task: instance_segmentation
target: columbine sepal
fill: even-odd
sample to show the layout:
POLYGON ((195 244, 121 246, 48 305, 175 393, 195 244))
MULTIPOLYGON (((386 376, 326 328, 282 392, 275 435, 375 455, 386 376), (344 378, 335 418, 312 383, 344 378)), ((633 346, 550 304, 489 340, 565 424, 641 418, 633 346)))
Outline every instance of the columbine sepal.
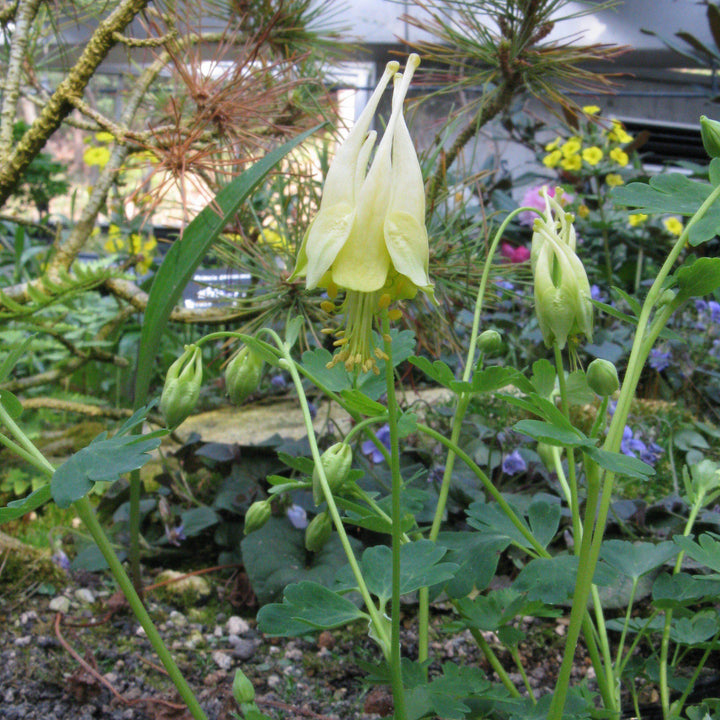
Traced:
POLYGON ((168 370, 159 405, 160 411, 164 418, 168 428, 176 428, 190 415, 198 401, 203 376, 202 355, 200 347, 192 344, 185 347, 184 353, 173 363, 168 370))

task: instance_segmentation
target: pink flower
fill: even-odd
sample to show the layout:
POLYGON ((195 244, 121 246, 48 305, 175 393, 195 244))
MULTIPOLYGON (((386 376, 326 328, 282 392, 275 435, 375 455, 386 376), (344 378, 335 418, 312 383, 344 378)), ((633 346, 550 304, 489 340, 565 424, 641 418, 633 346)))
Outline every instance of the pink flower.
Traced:
MULTIPOLYGON (((549 197, 555 197, 555 187, 545 184, 541 184, 530 188, 526 191, 521 202, 521 206, 535 208, 542 213, 545 209, 545 202, 541 192, 544 187, 549 197)), ((535 219, 538 215, 531 211, 523 211, 518 216, 518 220, 521 225, 532 226, 535 219)), ((562 196, 561 204, 566 205, 573 202, 574 196, 566 192, 562 196)))
POLYGON ((530 251, 527 247, 523 246, 514 247, 507 242, 502 243, 500 252, 503 258, 504 258, 511 263, 520 263, 525 262, 530 259, 530 251))

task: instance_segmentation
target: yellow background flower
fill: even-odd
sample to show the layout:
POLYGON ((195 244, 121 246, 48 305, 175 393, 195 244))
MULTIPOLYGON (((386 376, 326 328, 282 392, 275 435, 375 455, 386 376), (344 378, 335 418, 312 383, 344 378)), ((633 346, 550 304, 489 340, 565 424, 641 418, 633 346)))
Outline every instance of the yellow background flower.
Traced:
POLYGON ((625 144, 632 142, 633 136, 627 133, 623 127, 621 122, 617 120, 613 120, 611 129, 608 133, 608 139, 613 142, 625 144))
POLYGON ((565 158, 560 163, 562 168, 568 171, 576 171, 581 169, 582 165, 582 160, 580 154, 576 154, 565 158))
POLYGON ((601 110, 602 109, 598 106, 594 105, 587 105, 582 107, 582 111, 587 114, 589 115, 593 115, 598 114, 601 110))
POLYGON ((560 150, 554 150, 544 157, 542 162, 546 167, 551 168, 555 168, 559 164, 562 159, 562 154, 560 150))
POLYGON ((605 180, 607 185, 611 187, 615 187, 623 185, 624 183, 622 176, 616 173, 611 173, 606 176, 605 180))
POLYGON ((590 210, 586 205, 582 204, 578 206, 577 210, 577 214, 580 218, 584 218, 583 219, 588 217, 590 213, 590 210))
POLYGON ((642 224, 648 219, 648 215, 643 213, 635 213, 629 215, 628 220, 631 227, 636 227, 642 224))
POLYGON ((548 152, 551 152, 557 149, 561 141, 561 137, 556 137, 553 141, 545 145, 544 149, 548 152))
POLYGON ((667 231, 675 236, 679 236, 682 232, 684 227, 682 222, 676 217, 670 217, 663 220, 663 224, 667 231))
POLYGON ((83 161, 89 166, 93 166, 104 167, 110 159, 110 150, 106 147, 89 147, 83 154, 83 161))
POLYGON ((582 155, 582 159, 589 164, 593 166, 597 164, 602 160, 603 156, 603 152, 600 148, 596 146, 592 146, 583 150, 582 155))
POLYGON ((567 140, 560 148, 561 151, 564 158, 568 158, 576 154, 580 151, 581 147, 581 142, 579 138, 574 137, 567 140))
POLYGON ((618 164, 624 167, 629 163, 629 155, 620 148, 618 147, 612 149, 609 154, 612 160, 613 160, 618 164))

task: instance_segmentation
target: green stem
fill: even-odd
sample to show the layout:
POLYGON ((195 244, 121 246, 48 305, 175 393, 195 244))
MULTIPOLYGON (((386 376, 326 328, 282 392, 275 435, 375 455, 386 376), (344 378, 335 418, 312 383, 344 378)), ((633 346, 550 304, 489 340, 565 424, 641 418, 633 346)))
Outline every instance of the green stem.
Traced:
MULTIPOLYGON (((171 656, 143 605, 131 582, 98 521, 87 497, 83 497, 72 505, 95 541, 107 563, 116 581, 162 662, 193 717, 198 720, 208 719, 171 656)), ((33 464, 52 476, 56 470, 51 463, 46 459, 9 415, 0 403, 0 420, 12 433, 26 454, 34 458, 33 464)))
POLYGON ((384 340, 386 388, 389 432, 390 430, 392 494, 391 498, 392 544, 391 644, 390 667, 394 706, 394 720, 406 720, 405 696, 402 678, 400 634, 400 553, 402 542, 401 517, 401 500, 402 480, 400 472, 399 451, 398 408, 395 393, 395 380, 392 359, 392 344, 390 338, 390 326, 387 310, 382 310, 382 333, 384 340))
POLYGON ((129 476, 129 498, 128 521, 129 545, 129 556, 130 574, 134 587, 141 598, 143 593, 140 560, 140 520, 141 480, 139 470, 132 470, 129 476))
POLYGON ((474 627, 469 627, 468 629, 475 640, 479 648, 488 661, 491 666, 498 676, 503 685, 513 697, 518 698, 522 696, 512 681, 489 644, 482 635, 481 631, 474 627))
POLYGON ((161 637, 128 576, 122 566, 96 517, 89 500, 85 497, 75 502, 74 507, 78 515, 88 529, 109 566, 116 581, 161 661, 191 714, 197 720, 207 720, 207 717, 163 642, 161 637))
POLYGON ((526 672, 520 657, 518 648, 514 646, 510 648, 511 655, 521 676, 529 697, 532 701, 533 705, 537 704, 535 697, 526 672))
MULTIPOLYGON (((649 290, 638 319, 638 326, 616 408, 603 448, 612 452, 619 451, 623 431, 641 372, 653 343, 669 318, 674 308, 670 306, 662 309, 651 328, 648 327, 651 314, 664 289, 665 281, 686 244, 691 229, 720 197, 720 187, 715 187, 685 227, 662 266, 649 290)), ((586 567, 581 559, 581 571, 591 578, 598 560, 611 502, 614 479, 614 473, 605 472, 596 519, 589 527, 594 529, 591 546, 586 553, 586 567)), ((575 647, 573 643, 567 642, 561 668, 547 720, 561 720, 569 686, 569 679, 575 647)), ((571 628, 573 615, 578 616, 586 606, 592 582, 576 586, 571 613, 571 628)))

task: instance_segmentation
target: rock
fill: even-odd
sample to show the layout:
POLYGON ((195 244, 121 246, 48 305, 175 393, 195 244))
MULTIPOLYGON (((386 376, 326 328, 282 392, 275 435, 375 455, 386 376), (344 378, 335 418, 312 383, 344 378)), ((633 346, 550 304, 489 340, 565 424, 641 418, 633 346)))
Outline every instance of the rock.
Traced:
POLYGON ((198 576, 186 576, 186 574, 170 570, 165 570, 157 576, 156 582, 161 583, 171 581, 166 585, 164 585, 162 589, 171 603, 174 600, 186 606, 192 606, 205 599, 211 594, 211 586, 205 578, 198 576))
POLYGON ((94 595, 90 589, 86 588, 80 588, 75 591, 74 596, 80 603, 89 605, 94 603, 95 599, 94 595))
POLYGON ((177 628, 184 627, 188 625, 188 621, 186 617, 181 613, 176 610, 170 612, 169 618, 170 622, 177 628))
POLYGON ((194 650, 201 646, 206 645, 206 640, 204 636, 200 631, 194 630, 187 639, 184 644, 186 648, 190 650, 194 650))
POLYGON ((37 613, 33 610, 21 613, 20 618, 19 616, 19 621, 21 625, 25 625, 38 619, 37 613))
POLYGON ((30 635, 15 638, 14 645, 18 647, 25 647, 29 646, 32 642, 32 638, 33 637, 30 635))
POLYGON ((250 640, 237 638, 237 642, 233 644, 232 654, 234 658, 241 660, 249 660, 255 653, 258 646, 257 642, 250 640))
POLYGON ((233 663, 233 658, 229 655, 221 651, 216 651, 212 653, 212 659, 220 669, 227 671, 232 667, 233 663))
POLYGON ((331 632, 325 630, 320 633, 318 637, 317 643, 320 648, 332 649, 335 644, 335 638, 331 632))
POLYGON ((61 595, 54 598, 50 601, 48 606, 50 610, 54 612, 58 612, 62 614, 67 614, 70 609, 70 600, 66 597, 61 595))
POLYGON ((231 616, 226 623, 226 630, 229 636, 230 635, 240 636, 248 632, 250 628, 249 623, 239 616, 231 616))

